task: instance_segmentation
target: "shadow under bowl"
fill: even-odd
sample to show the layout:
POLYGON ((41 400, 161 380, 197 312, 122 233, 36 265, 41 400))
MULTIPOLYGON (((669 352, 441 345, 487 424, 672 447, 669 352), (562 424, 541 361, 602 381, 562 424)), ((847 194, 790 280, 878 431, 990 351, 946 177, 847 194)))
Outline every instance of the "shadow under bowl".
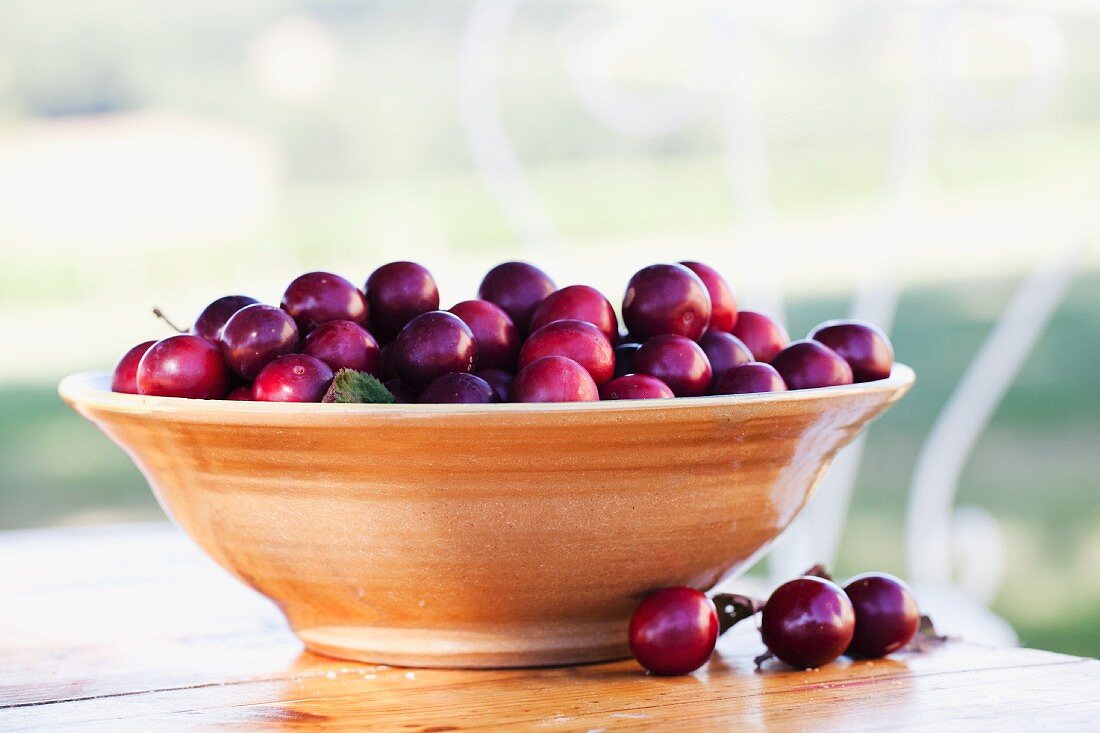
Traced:
POLYGON ((192 400, 111 393, 106 373, 68 376, 58 389, 65 400, 125 450, 143 472, 164 509, 212 559, 278 605, 304 645, 322 654, 376 663, 432 667, 513 667, 591 662, 628 656, 626 628, 632 611, 646 594, 663 586, 686 585, 704 590, 746 569, 762 554, 804 506, 835 453, 907 391, 915 379, 911 369, 898 364, 889 379, 864 384, 780 393, 660 400, 546 404, 462 405, 286 404, 192 400))

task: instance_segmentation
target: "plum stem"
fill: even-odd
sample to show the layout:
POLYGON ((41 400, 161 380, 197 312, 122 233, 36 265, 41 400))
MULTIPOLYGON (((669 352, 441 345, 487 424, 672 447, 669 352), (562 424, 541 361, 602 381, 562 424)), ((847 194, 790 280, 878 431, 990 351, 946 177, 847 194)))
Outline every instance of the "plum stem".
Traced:
POLYGON ((764 663, 773 658, 775 658, 775 656, 769 649, 764 652, 753 659, 756 670, 759 671, 764 663))
POLYGON ((181 329, 174 323, 158 308, 154 307, 152 311, 155 316, 165 322, 167 325, 180 334, 184 334, 188 333, 188 329, 181 329))

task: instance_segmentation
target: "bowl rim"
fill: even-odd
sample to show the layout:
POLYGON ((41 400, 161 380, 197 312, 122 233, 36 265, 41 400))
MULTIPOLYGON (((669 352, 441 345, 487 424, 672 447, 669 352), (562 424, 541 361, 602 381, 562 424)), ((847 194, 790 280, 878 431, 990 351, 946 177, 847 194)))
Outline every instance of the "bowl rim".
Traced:
POLYGON ((345 415, 380 414, 396 416, 469 414, 480 415, 506 414, 579 413, 610 411, 657 411, 687 408, 813 401, 849 394, 905 391, 915 382, 915 372, 907 365, 895 363, 890 376, 881 380, 836 386, 777 392, 658 399, 547 403, 443 404, 400 404, 290 403, 192 399, 116 393, 110 390, 111 373, 106 371, 85 371, 64 377, 58 385, 59 395, 71 405, 81 405, 121 412, 146 412, 151 410, 214 416, 237 415, 345 415))

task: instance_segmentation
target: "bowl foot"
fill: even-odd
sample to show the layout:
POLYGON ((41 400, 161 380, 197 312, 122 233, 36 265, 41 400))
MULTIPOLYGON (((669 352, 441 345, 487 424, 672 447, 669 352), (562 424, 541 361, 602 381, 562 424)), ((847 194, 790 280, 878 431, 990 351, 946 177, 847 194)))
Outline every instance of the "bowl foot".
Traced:
POLYGON ((630 656, 624 623, 616 623, 571 630, 525 629, 523 633, 518 632, 391 629, 372 627, 328 626, 297 629, 295 633, 310 651, 327 656, 368 663, 421 668, 507 668, 568 665, 619 660, 630 656))

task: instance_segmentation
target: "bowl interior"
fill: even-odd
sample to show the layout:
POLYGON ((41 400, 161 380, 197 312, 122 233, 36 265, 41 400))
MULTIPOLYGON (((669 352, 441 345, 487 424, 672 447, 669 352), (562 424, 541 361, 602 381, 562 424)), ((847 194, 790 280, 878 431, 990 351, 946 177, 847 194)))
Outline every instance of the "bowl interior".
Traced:
POLYGON ((124 411, 143 410, 198 414, 214 421, 229 419, 235 414, 276 413, 298 416, 314 414, 321 416, 344 413, 366 413, 383 415, 454 414, 483 414, 504 416, 514 413, 584 413, 606 411, 640 412, 669 410, 685 406, 748 406, 791 402, 808 403, 820 400, 836 400, 853 393, 891 394, 900 389, 903 395, 916 379, 913 370, 904 364, 896 364, 888 379, 857 384, 782 392, 678 398, 673 400, 624 400, 572 403, 433 404, 369 404, 273 403, 219 400, 197 400, 116 393, 110 390, 111 374, 105 371, 82 372, 65 377, 59 385, 59 395, 78 412, 85 405, 124 411))

